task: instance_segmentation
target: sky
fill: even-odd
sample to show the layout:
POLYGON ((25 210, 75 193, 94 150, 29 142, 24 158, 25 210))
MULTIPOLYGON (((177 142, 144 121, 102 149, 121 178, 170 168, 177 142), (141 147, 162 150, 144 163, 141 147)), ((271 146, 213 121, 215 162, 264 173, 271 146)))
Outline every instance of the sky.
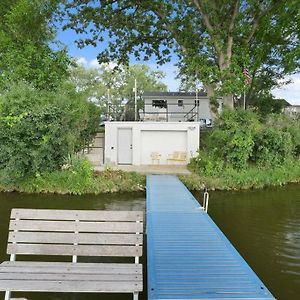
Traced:
MULTIPOLYGON (((97 67, 98 63, 96 58, 101 49, 101 46, 105 48, 105 44, 97 46, 98 47, 89 46, 82 49, 77 48, 75 41, 78 36, 71 30, 64 31, 58 31, 57 39, 67 46, 70 55, 75 58, 81 63, 86 66, 91 67, 97 67)), ((292 80, 290 84, 286 85, 272 91, 273 95, 277 98, 282 98, 286 100, 291 104, 300 105, 300 73, 293 75, 284 79, 292 80)), ((146 62, 137 62, 132 58, 131 63, 142 63, 150 66, 154 70, 160 70, 164 72, 166 76, 162 81, 167 85, 169 91, 178 91, 180 82, 177 78, 176 80, 177 69, 175 65, 175 57, 173 62, 167 63, 161 66, 156 65, 154 59, 150 60, 146 62)))

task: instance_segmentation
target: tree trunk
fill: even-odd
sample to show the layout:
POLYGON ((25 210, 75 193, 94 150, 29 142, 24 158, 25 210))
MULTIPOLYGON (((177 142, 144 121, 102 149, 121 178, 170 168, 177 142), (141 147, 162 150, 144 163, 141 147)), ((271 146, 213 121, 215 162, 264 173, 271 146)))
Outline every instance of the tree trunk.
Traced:
POLYGON ((209 109, 211 113, 212 119, 215 120, 219 112, 219 107, 217 107, 211 103, 214 103, 215 93, 215 87, 212 85, 204 85, 205 89, 207 93, 208 99, 209 109))
POLYGON ((228 108, 234 109, 232 108, 234 108, 233 95, 230 94, 230 95, 223 96, 223 105, 227 107, 228 108))

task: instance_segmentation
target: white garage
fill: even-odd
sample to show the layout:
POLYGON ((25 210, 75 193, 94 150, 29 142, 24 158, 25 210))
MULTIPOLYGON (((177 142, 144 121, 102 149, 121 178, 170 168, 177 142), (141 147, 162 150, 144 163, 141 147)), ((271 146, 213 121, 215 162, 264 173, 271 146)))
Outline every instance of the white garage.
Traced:
POLYGON ((175 152, 188 152, 187 145, 187 131, 164 131, 156 130, 158 131, 152 130, 141 130, 141 164, 145 165, 149 165, 157 162, 152 159, 152 153, 158 153, 160 156, 160 164, 168 164, 167 158, 175 152))
POLYGON ((116 165, 148 165, 159 164, 163 165, 168 164, 187 164, 191 157, 195 156, 199 146, 199 124, 188 122, 116 122, 107 122, 105 125, 105 164, 109 166, 116 165))

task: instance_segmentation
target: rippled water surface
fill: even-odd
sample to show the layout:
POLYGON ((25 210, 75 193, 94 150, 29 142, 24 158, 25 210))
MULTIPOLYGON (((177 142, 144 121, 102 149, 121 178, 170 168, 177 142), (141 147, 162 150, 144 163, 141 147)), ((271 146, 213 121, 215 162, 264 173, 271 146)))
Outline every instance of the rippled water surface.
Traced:
MULTIPOLYGON (((300 299, 300 186, 291 186, 284 188, 242 192, 215 192, 210 194, 209 214, 275 296, 280 300, 295 300, 300 299)), ((6 252, 7 234, 10 211, 12 207, 37 208, 76 209, 136 210, 145 210, 145 195, 141 193, 77 197, 73 196, 0 194, 0 262, 7 259, 6 252)), ((23 293, 18 295, 26 296, 30 300, 44 299, 49 300, 92 300, 96 299, 119 300, 128 300, 133 298, 128 294, 122 295, 110 294, 106 295, 82 294, 61 294, 57 293, 51 294, 23 293)), ((147 300, 146 291, 141 295, 140 300, 147 300)), ((199 200, 203 197, 199 194, 195 194, 199 200)), ((142 263, 146 264, 144 256, 142 263)), ((3 298, 3 293, 0 293, 0 298, 3 298)))
MULTIPOLYGON (((300 185, 292 185, 282 188, 270 189, 242 192, 217 192, 211 193, 210 201, 209 214, 258 275, 277 299, 284 300, 295 300, 300 299, 300 185)), ((198 194, 197 198, 202 198, 198 194)))

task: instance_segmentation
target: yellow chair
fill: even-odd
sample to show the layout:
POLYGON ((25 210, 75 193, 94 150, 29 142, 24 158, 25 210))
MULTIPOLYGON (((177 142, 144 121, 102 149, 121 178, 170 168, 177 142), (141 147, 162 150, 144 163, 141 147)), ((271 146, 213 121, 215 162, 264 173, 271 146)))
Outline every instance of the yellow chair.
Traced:
POLYGON ((157 152, 152 152, 150 155, 152 163, 153 165, 155 162, 156 161, 158 165, 160 162, 161 154, 157 152))

